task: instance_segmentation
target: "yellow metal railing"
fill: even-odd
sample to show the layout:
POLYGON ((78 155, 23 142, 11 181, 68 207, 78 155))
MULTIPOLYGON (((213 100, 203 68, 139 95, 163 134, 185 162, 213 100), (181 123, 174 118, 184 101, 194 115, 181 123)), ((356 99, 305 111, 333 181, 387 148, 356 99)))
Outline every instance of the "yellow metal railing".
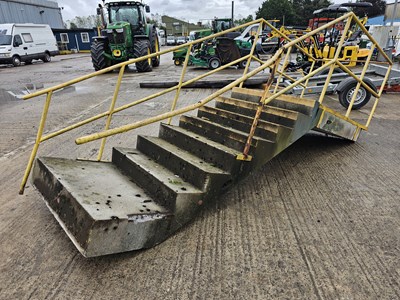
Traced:
MULTIPOLYGON (((391 62, 384 52, 365 29, 362 24, 358 24, 386 60, 389 66, 385 79, 378 93, 371 89, 363 80, 367 66, 371 59, 371 54, 368 58, 362 73, 359 77, 339 61, 339 55, 342 50, 345 37, 352 21, 359 23, 354 13, 347 13, 341 17, 292 41, 286 34, 273 26, 267 21, 260 19, 242 25, 183 45, 178 46, 120 63, 104 69, 28 95, 24 96, 25 100, 46 94, 46 100, 34 146, 20 187, 20 194, 23 192, 39 148, 40 143, 67 132, 105 117, 106 123, 103 131, 80 137, 75 140, 77 145, 101 139, 97 160, 101 161, 107 137, 129 131, 146 125, 165 120, 170 123, 172 118, 201 107, 234 87, 243 85, 244 81, 268 68, 273 70, 268 78, 260 105, 260 109, 274 99, 298 86, 303 88, 302 96, 307 88, 309 79, 324 69, 329 68, 327 83, 329 82, 335 67, 339 67, 358 81, 357 90, 362 86, 370 92, 376 99, 366 125, 351 120, 349 116, 354 102, 354 96, 345 115, 341 115, 342 118, 350 121, 363 129, 367 129, 374 113, 390 71, 391 62), (107 111, 76 123, 54 132, 44 135, 43 134, 49 108, 54 91, 58 90, 108 72, 120 68, 110 106, 107 111), (125 69, 128 65, 181 49, 188 48, 178 84, 174 86, 132 102, 118 107, 116 105, 125 69), (186 75, 192 47, 196 44, 222 36, 229 32, 233 32, 258 23, 259 27, 249 54, 222 66, 217 69, 206 72, 192 79, 184 80, 186 75), (242 60, 247 60, 246 66, 242 75, 231 83, 194 104, 182 108, 176 109, 181 89, 201 79, 227 68, 239 64, 242 60), (114 128, 110 128, 113 114, 174 91, 175 92, 170 111, 140 121, 114 128), (309 38, 324 30, 333 26, 339 22, 346 22, 345 30, 337 47, 335 57, 330 60, 321 60, 314 57, 302 46, 309 38), (256 56, 257 43, 261 37, 261 30, 268 26, 274 34, 280 36, 286 43, 274 54, 265 61, 256 56), (291 58, 291 51, 294 47, 313 63, 308 74, 297 79, 286 73, 286 66, 291 58), (289 86, 278 90, 279 81, 284 77, 292 82, 289 86), (258 62, 259 66, 255 68, 249 68, 252 61, 258 62), (275 74, 278 74, 278 81, 272 91, 275 74), (283 54, 285 56, 281 64, 283 54)), ((238 155, 238 159, 250 159, 247 152, 255 131, 260 113, 258 111, 254 118, 253 125, 244 150, 242 154, 238 155)), ((328 84, 325 84, 323 91, 320 96, 319 103, 323 101, 328 84)))

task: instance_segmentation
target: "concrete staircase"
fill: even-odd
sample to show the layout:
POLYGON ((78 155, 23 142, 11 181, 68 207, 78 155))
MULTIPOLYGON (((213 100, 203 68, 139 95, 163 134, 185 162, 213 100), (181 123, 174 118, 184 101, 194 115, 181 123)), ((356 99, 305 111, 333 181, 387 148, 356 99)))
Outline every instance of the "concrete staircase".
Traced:
POLYGON ((316 101, 284 95, 269 103, 264 109, 250 148, 251 161, 241 161, 236 158, 243 150, 262 91, 234 88, 230 97, 220 97, 216 99, 216 107, 205 106, 198 110, 197 116, 181 116, 179 126, 161 124, 158 137, 138 136, 136 149, 114 148, 111 163, 71 160, 59 158, 43 157, 37 159, 33 173, 33 183, 43 195, 50 209, 74 243, 84 256, 90 257, 151 247, 163 241, 186 223, 192 220, 203 206, 218 199, 221 194, 253 170, 261 166, 319 124, 321 109, 316 101))

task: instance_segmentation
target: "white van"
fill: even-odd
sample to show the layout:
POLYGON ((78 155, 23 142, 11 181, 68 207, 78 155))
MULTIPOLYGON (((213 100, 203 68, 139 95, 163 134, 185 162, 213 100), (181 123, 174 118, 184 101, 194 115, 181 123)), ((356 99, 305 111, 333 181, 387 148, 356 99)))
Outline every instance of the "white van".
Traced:
POLYGON ((39 59, 45 62, 51 62, 51 56, 59 54, 57 43, 52 31, 49 26, 50 25, 25 23, 26 24, 0 24, 0 64, 12 64, 15 66, 20 66, 22 61, 26 64, 31 64, 34 59, 38 60, 39 59))

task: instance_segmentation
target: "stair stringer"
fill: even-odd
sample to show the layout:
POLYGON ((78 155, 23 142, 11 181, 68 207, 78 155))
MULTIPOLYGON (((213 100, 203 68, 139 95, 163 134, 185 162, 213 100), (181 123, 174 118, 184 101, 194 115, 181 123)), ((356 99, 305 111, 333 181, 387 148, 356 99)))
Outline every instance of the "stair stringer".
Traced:
MULTIPOLYGON (((204 205, 212 203, 231 186, 245 177, 252 171, 259 168, 315 126, 320 112, 316 111, 314 115, 305 115, 299 112, 292 128, 284 127, 278 130, 274 142, 255 136, 252 141, 250 149, 251 161, 238 161, 233 153, 242 151, 248 132, 242 132, 197 118, 190 117, 193 122, 203 122, 208 129, 203 131, 193 123, 185 128, 201 135, 213 134, 215 142, 208 149, 217 147, 218 141, 229 140, 224 147, 233 147, 231 151, 227 151, 230 163, 217 166, 212 162, 203 161, 206 164, 210 163, 210 169, 215 170, 222 166, 225 170, 217 171, 208 179, 207 174, 203 174, 199 180, 194 173, 187 177, 177 177, 185 181, 189 179, 192 183, 185 182, 186 192, 181 192, 175 188, 173 183, 166 184, 156 173, 158 169, 167 167, 170 173, 169 178, 180 172, 176 166, 168 166, 170 160, 166 154, 158 154, 154 152, 158 142, 162 144, 173 142, 174 138, 160 142, 164 138, 162 129, 158 138, 137 137, 141 146, 137 149, 114 150, 112 170, 118 166, 121 173, 118 178, 129 177, 133 190, 138 189, 149 195, 146 199, 152 198, 151 205, 158 209, 138 209, 133 213, 129 215, 122 213, 118 216, 110 215, 105 219, 96 220, 96 213, 88 214, 91 208, 87 206, 95 205, 94 200, 88 201, 85 196, 77 197, 72 185, 76 181, 67 182, 55 172, 42 173, 48 168, 38 158, 34 173, 34 183, 47 200, 56 217, 82 254, 88 257, 133 250, 151 247, 161 242, 185 224, 189 222, 197 215, 204 205), (142 157, 153 161, 147 165, 129 160, 129 155, 135 155, 134 151, 138 155, 151 155, 142 157), (63 212, 58 206, 60 191, 69 195, 62 201, 70 203, 63 212), (150 140, 153 148, 149 153, 140 153, 149 146, 150 140), (211 128, 217 128, 220 133, 212 133, 211 128), (76 217, 79 213, 84 217, 76 217), (90 225, 81 227, 86 223, 90 225), (224 137, 228 132, 232 133, 224 137), (136 171, 131 170, 136 167, 136 171)), ((75 161, 76 169, 81 164, 87 167, 103 163, 84 161, 75 161)), ((145 207, 149 203, 133 199, 139 201, 137 205, 145 207)), ((105 199, 108 191, 104 191, 104 195, 98 195, 99 199, 105 199)), ((220 159, 225 159, 227 154, 218 153, 220 159)), ((110 173, 109 164, 103 173, 110 173)), ((111 207, 105 207, 105 211, 112 212, 111 207)), ((174 162, 180 158, 175 154, 174 162)), ((189 164, 183 164, 184 168, 189 168, 189 164)), ((109 175, 111 181, 115 173, 109 175)), ((179 153, 184 154, 180 149, 179 153)))

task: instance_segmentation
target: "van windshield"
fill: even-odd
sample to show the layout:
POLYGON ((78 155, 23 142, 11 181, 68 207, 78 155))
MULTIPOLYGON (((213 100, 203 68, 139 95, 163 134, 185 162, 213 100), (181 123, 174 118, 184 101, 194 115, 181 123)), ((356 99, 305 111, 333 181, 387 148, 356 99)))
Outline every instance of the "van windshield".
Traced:
POLYGON ((11 35, 7 35, 7 30, 5 29, 0 29, 0 45, 11 45, 12 37, 11 35))

